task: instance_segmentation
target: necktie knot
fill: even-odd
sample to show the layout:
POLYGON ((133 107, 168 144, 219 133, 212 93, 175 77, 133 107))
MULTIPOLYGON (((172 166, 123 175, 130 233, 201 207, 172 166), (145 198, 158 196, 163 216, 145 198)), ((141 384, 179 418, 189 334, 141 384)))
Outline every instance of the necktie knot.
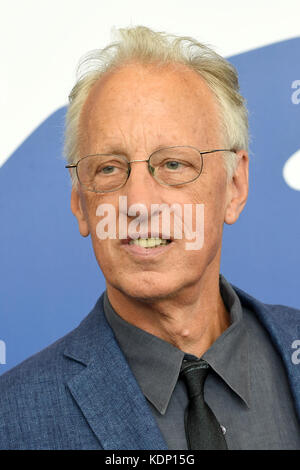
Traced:
POLYGON ((182 364, 181 369, 180 375, 182 376, 185 381, 188 390, 189 398, 191 399, 198 395, 203 395, 204 388, 204 384, 209 371, 210 367, 207 362, 202 359, 199 360, 191 361, 184 360, 182 364))

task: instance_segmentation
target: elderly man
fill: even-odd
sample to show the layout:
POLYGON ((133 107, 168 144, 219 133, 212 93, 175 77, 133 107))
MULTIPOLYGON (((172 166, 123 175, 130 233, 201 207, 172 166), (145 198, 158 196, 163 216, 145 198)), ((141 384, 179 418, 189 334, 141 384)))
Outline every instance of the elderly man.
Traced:
POLYGON ((192 39, 156 33, 145 26, 120 30, 120 40, 86 58, 87 69, 81 76, 71 93, 66 126, 66 154, 73 185, 70 205, 82 236, 91 236, 95 256, 106 280, 107 287, 92 311, 74 331, 2 376, 0 380, 0 448, 9 449, 300 449, 300 380, 290 356, 299 318, 299 311, 284 307, 265 305, 229 284, 220 273, 220 264, 223 224, 234 224, 245 206, 248 191, 247 114, 234 68, 216 53, 192 39), (164 208, 169 208, 169 225, 164 221, 164 208))

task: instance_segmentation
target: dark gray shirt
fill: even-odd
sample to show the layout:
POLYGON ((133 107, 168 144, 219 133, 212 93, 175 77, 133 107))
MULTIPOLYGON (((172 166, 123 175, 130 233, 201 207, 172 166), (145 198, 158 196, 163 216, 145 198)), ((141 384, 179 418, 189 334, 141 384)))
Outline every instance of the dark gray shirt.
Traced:
MULTIPOLYGON (((242 307, 237 295, 229 283, 220 274, 220 290, 223 300, 230 315, 230 325, 202 356, 211 366, 211 370, 205 382, 204 391, 205 400, 210 407, 223 428, 228 449, 300 449, 300 430, 285 370, 280 356, 272 344, 269 335, 252 312, 242 307)), ((108 321, 139 385, 146 398, 169 449, 187 449, 187 444, 184 426, 184 414, 188 401, 186 386, 179 376, 180 369, 185 353, 171 344, 128 323, 117 314, 111 305, 105 292, 104 303, 104 310, 108 321)))

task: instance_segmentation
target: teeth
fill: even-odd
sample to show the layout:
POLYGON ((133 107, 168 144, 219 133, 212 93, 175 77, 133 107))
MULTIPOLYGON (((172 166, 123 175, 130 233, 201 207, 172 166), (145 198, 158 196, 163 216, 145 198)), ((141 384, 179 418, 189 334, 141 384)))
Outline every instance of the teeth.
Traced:
POLYGON ((158 238, 149 238, 145 239, 143 238, 139 238, 141 239, 131 240, 130 239, 129 244, 133 244, 146 248, 152 248, 161 245, 166 245, 169 241, 169 240, 158 238))

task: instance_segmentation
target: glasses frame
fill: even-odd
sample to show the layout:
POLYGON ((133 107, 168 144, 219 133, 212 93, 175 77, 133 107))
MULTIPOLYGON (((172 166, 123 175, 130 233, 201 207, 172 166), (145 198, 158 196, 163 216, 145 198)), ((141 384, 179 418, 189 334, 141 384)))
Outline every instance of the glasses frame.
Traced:
POLYGON ((154 179, 161 185, 173 187, 174 186, 180 186, 191 183, 198 179, 202 172, 203 168, 203 155, 219 152, 225 151, 229 152, 236 153, 236 149, 218 149, 203 151, 201 151, 195 147, 187 145, 173 146, 160 148, 151 153, 147 159, 137 159, 129 161, 125 156, 108 153, 102 154, 90 154, 80 158, 77 163, 73 163, 65 165, 66 169, 76 168, 76 175, 80 185, 86 190, 91 192, 103 194, 117 191, 126 185, 131 173, 131 164, 137 162, 147 162, 149 172, 154 179), (199 173, 196 177, 189 181, 182 183, 167 184, 159 180, 155 175, 154 171, 155 169, 151 166, 150 161, 151 157, 158 152, 169 149, 174 149, 176 148, 190 148, 196 150, 199 154, 200 159, 201 157, 201 169, 199 173), (128 166, 127 177, 124 183, 118 187, 112 190, 104 191, 97 191, 89 188, 84 185, 80 180, 78 173, 78 164, 86 158, 96 156, 113 156, 122 157, 126 162, 128 166))

